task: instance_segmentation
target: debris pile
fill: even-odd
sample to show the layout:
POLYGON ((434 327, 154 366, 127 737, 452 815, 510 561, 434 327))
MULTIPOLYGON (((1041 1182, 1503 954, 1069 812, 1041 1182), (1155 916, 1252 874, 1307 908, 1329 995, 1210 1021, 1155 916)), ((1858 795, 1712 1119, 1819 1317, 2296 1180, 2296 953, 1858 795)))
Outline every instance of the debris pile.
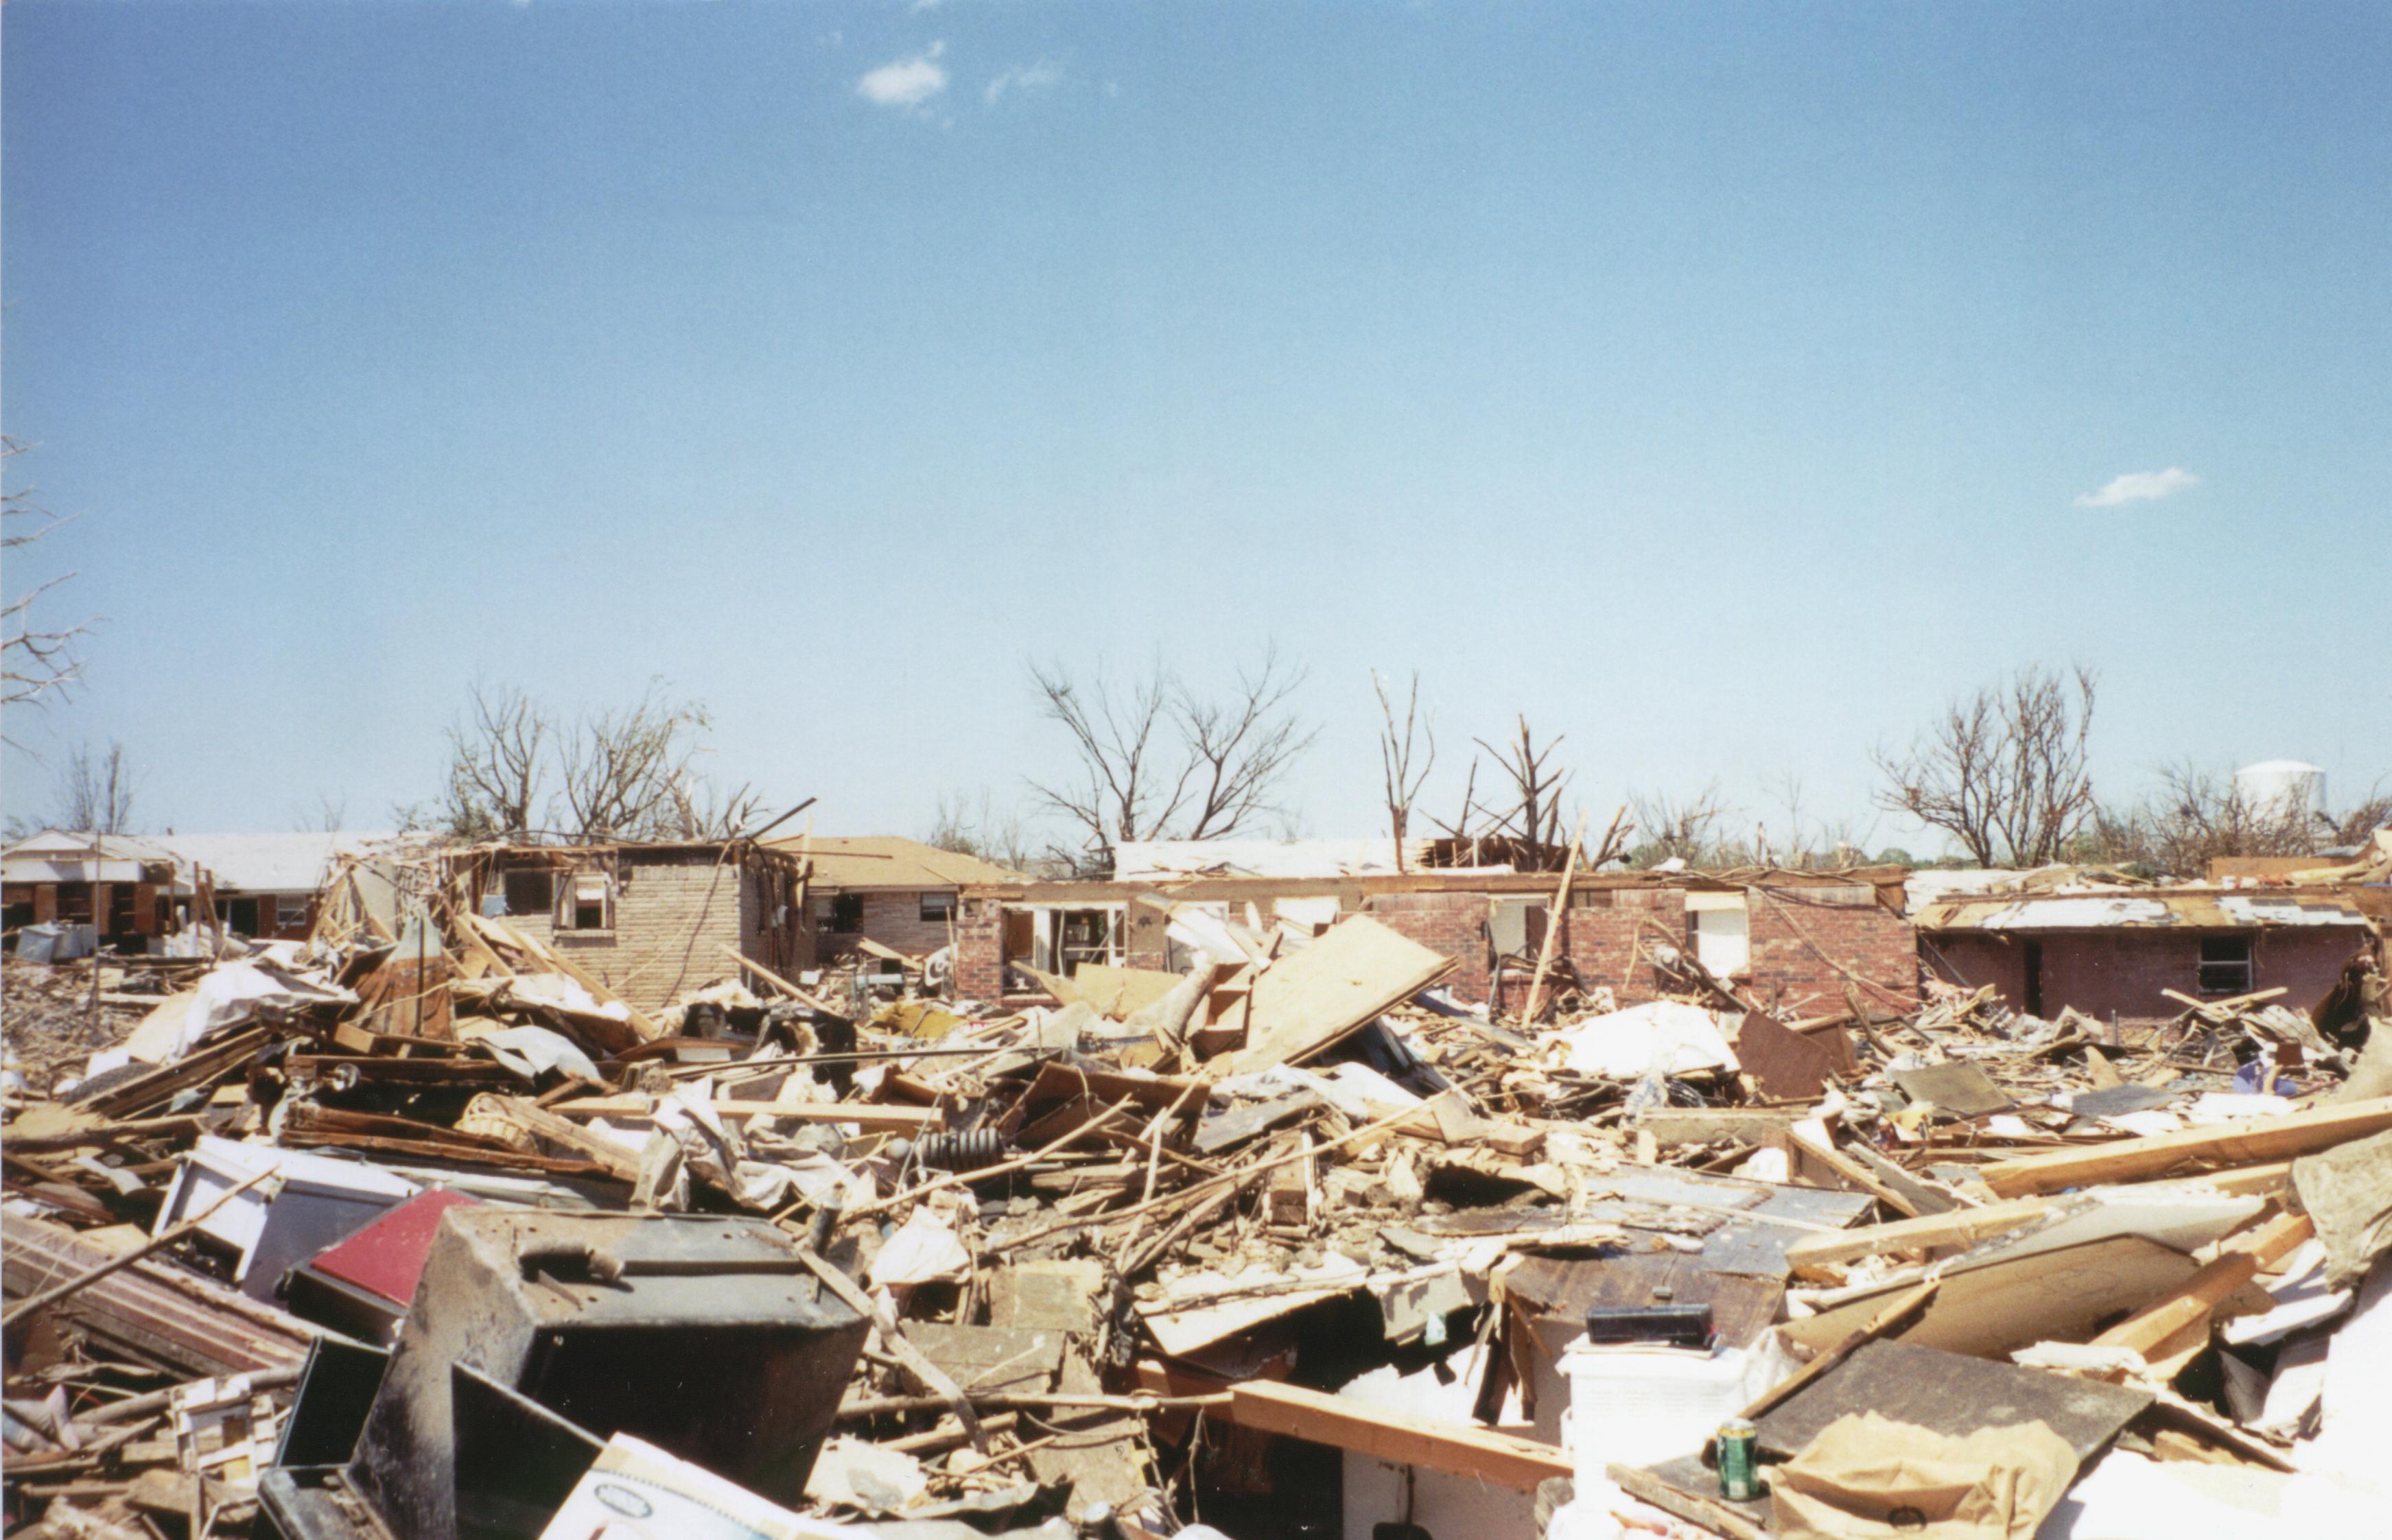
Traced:
POLYGON ((1359 913, 1311 925, 1175 912, 1184 973, 1084 964, 1024 1009, 947 996, 944 961, 870 946, 851 971, 785 977, 738 953, 662 1011, 633 1007, 550 939, 434 890, 411 895, 397 925, 330 906, 311 942, 222 943, 214 958, 9 964, 6 1227, 7 1520, 49 1535, 589 1535, 633 1492, 664 1533, 697 1534, 700 1510, 762 1534, 1876 1534, 1906 1513, 1951 1535, 2325 1532, 2386 1498, 2367 1434, 2392 1430, 2392 1118, 2383 993, 2370 976, 2321 1021, 2258 995, 2197 1002, 2155 1029, 2023 1015, 1984 989, 1794 1020, 1657 944, 1678 994, 1629 1006, 1538 970, 1524 1018, 1499 1019, 1440 989, 1453 961, 1359 913))

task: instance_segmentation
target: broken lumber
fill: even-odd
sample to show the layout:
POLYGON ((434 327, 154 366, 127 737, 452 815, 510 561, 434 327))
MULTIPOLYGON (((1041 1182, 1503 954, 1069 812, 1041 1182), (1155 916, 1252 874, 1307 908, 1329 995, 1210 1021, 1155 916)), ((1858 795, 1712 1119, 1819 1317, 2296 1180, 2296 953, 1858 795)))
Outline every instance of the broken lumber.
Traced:
POLYGON ((1356 1403, 1327 1393, 1268 1380, 1248 1380, 1232 1385, 1227 1417, 1236 1425, 1365 1454, 1396 1465, 1411 1466, 1476 1479, 1516 1490, 1532 1491, 1545 1479, 1573 1474, 1574 1461, 1565 1450, 1474 1425, 1440 1421, 1356 1403))
POLYGON ((2179 1334, 2197 1326, 2205 1328, 2213 1311, 2266 1268, 2314 1235, 2314 1225, 2307 1214, 2283 1213, 2224 1243, 2219 1255, 2173 1292, 2149 1303, 2093 1340, 2095 1346, 2133 1348, 2150 1359, 2179 1334))
POLYGON ((1980 1174, 1997 1197, 2014 1197, 2076 1187, 2288 1159, 2392 1128, 2392 1096, 2272 1117, 2238 1119, 2231 1123, 2050 1153, 1988 1164, 1980 1174))
MULTIPOLYGON (((867 1130, 881 1129, 916 1132, 938 1126, 944 1117, 940 1108, 854 1102, 798 1104, 719 1098, 710 1104, 717 1116, 728 1119, 769 1117, 806 1122, 848 1122, 867 1130)), ((643 1119, 654 1116, 654 1101, 646 1095, 636 1094, 584 1097, 559 1103, 549 1109, 559 1116, 643 1119)))

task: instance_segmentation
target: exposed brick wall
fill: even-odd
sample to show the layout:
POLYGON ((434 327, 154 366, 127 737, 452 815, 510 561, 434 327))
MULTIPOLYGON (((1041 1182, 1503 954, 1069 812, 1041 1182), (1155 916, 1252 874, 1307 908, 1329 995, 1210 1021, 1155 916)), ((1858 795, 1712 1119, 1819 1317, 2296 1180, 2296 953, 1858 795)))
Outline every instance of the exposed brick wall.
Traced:
POLYGON ((1486 999, 1489 979, 1488 900, 1485 894, 1468 893, 1374 894, 1366 899, 1363 912, 1375 921, 1427 948, 1456 959, 1459 964, 1444 984, 1457 998, 1476 1003, 1486 999))
MULTIPOLYGON (((923 956, 949 944, 949 931, 945 921, 925 921, 920 918, 922 893, 916 890, 861 892, 863 913, 860 932, 838 933, 819 929, 816 941, 823 960, 853 951, 857 935, 910 955, 923 956)), ((819 890, 812 899, 818 916, 826 913, 824 895, 831 890, 819 890)))
POLYGON ((762 918, 755 881, 737 866, 722 864, 711 851, 698 851, 682 858, 621 861, 613 931, 599 933, 556 931, 547 914, 511 916, 508 924, 557 950, 643 1012, 661 1009, 690 990, 738 971, 721 948, 731 945, 749 957, 762 958, 762 918))
POLYGON ((992 899, 968 899, 959 906, 956 924, 957 948, 955 988, 959 998, 993 1002, 1000 996, 1002 974, 1001 905, 992 899))
MULTIPOLYGON (((2048 1017, 2069 1005, 2098 1019, 2147 1022, 2171 1019, 2185 1008, 2161 991, 2170 989, 2197 997, 2201 938, 2222 932, 2123 927, 2105 931, 2056 933, 2040 936, 2041 1010, 2048 1017)), ((2356 926, 2268 927, 2250 932, 2254 938, 2252 990, 2288 989, 2277 1002, 2299 1012, 2312 1008, 2337 981, 2342 966, 2355 952, 2374 944, 2372 935, 2356 926)), ((1995 984, 2007 1003, 2021 1011, 2028 1008, 2025 934, 1982 935, 1946 933, 1928 938, 1935 954, 1965 988, 1995 984)))
POLYGON ((1800 1015, 1825 1014, 1843 1007, 1847 986, 1864 980, 1877 988, 1858 990, 1868 1004, 1890 1007, 1917 1001, 1919 977, 1916 932, 1907 921, 1878 905, 1872 889, 1859 888, 1823 903, 1802 889, 1748 889, 1751 959, 1748 980, 1752 992, 1764 1003, 1779 1004, 1800 1015))
MULTIPOLYGON (((1842 903, 1783 902, 1767 894, 1750 897, 1752 966, 1740 979, 1764 1000, 1780 1000, 1793 1009, 1840 1009, 1846 979, 1840 964, 1905 1001, 1918 996, 1918 964, 1910 925, 1860 891, 1866 898, 1842 903)), ((1661 983, 1650 964, 1639 961, 1639 940, 1688 946, 1685 893, 1676 888, 1618 888, 1578 894, 1564 921, 1556 953, 1586 986, 1608 986, 1623 1005, 1657 998, 1661 983)), ((1362 899, 1358 912, 1457 961, 1444 986, 1460 999, 1476 1004, 1488 1001, 1493 962, 1488 926, 1491 896, 1483 892, 1372 893, 1362 899)), ((994 999, 998 986, 1000 938, 997 899, 968 901, 959 923, 958 990, 971 998, 994 999)), ((1533 969, 1515 965, 1503 971, 1497 1006, 1509 1011, 1524 1005, 1533 969)))

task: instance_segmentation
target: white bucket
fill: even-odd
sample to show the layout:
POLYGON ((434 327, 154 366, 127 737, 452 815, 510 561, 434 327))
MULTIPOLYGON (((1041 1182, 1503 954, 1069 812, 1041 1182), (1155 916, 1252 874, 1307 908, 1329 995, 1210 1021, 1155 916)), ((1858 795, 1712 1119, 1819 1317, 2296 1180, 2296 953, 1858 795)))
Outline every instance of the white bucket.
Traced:
POLYGON ((1571 1403, 1563 1418, 1563 1440, 1574 1461, 1580 1492, 1590 1492, 1608 1483, 1605 1468, 1613 1463, 1644 1466, 1695 1452, 1748 1402, 1746 1351, 1632 1346, 1589 1346, 1582 1338, 1564 1350, 1560 1365, 1571 1384, 1571 1403))

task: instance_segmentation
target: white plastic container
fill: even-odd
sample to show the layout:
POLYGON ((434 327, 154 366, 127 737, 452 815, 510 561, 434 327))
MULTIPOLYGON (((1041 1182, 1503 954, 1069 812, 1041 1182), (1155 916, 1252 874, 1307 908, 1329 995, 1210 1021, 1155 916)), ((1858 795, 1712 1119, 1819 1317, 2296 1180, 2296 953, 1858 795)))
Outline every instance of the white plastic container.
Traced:
POLYGON ((1695 1452, 1748 1403, 1746 1351, 1590 1345, 1581 1337, 1564 1350, 1560 1365, 1571 1386, 1571 1402, 1563 1417, 1563 1441, 1574 1462, 1579 1492, 1592 1492, 1609 1485, 1605 1468, 1613 1463, 1644 1466, 1695 1452))

